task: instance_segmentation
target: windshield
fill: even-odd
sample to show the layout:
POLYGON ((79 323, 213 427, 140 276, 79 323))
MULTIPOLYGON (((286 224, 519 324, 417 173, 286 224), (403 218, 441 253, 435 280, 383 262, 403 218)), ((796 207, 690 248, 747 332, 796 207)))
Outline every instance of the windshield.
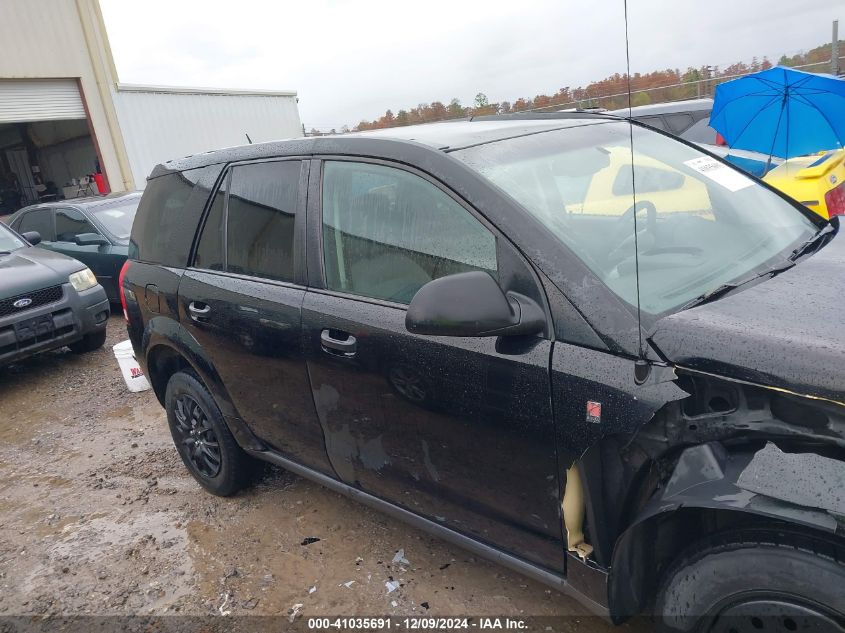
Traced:
POLYGON ((121 202, 102 207, 96 207, 90 210, 94 216, 113 237, 121 241, 128 241, 131 231, 135 215, 141 197, 132 197, 131 199, 121 202))
POLYGON ((0 253, 14 251, 26 246, 26 243, 0 222, 0 253))
POLYGON ((639 301, 642 312, 657 315, 676 309, 723 284, 741 281, 782 261, 819 228, 795 207, 732 167, 662 134, 620 121, 545 132, 481 145, 452 153, 516 199, 570 249, 616 294, 634 307, 639 301))

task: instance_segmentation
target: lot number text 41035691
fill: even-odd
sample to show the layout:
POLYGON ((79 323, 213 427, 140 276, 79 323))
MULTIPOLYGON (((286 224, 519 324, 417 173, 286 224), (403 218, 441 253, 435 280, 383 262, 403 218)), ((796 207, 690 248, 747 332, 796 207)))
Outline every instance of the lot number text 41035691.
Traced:
POLYGON ((438 631, 443 630, 469 629, 486 630, 522 630, 526 628, 525 621, 517 618, 483 617, 471 620, 467 618, 455 617, 409 617, 401 618, 379 617, 341 617, 337 618, 309 618, 307 622, 309 630, 334 629, 342 630, 347 629, 368 631, 369 630, 386 630, 393 629, 438 631))

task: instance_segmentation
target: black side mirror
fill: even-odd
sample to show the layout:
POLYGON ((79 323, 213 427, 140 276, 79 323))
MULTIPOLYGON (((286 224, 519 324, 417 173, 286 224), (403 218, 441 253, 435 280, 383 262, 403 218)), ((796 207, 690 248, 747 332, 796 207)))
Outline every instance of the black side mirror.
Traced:
POLYGON ((33 246, 39 244, 42 240, 40 233, 36 231, 21 232, 21 236, 26 240, 33 246))
POLYGON ((417 292, 410 304, 406 316, 406 328, 409 332, 429 335, 478 337, 508 335, 528 335, 540 333, 545 329, 545 319, 542 309, 531 299, 515 293, 505 294, 494 279, 487 272, 476 271, 446 276, 427 283, 417 292))
POLYGON ((82 233, 74 236, 72 241, 76 244, 80 246, 103 245, 109 244, 108 240, 104 237, 96 233, 82 233))

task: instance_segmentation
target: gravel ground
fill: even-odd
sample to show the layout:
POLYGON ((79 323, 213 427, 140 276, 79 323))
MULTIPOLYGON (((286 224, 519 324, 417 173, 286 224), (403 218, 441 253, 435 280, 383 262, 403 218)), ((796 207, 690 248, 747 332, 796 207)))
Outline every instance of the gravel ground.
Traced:
POLYGON ((128 394, 110 347, 126 337, 122 318, 111 317, 107 346, 82 357, 65 350, 47 353, 0 371, 0 399, 3 415, 0 424, 0 616, 151 615, 290 615, 294 609, 304 618, 317 615, 429 616, 434 615, 559 616, 543 625, 546 630, 589 631, 650 630, 643 621, 619 629, 592 617, 574 600, 286 472, 268 467, 266 475, 248 491, 224 500, 205 493, 186 472, 172 444, 164 413, 151 392, 128 394), (397 580, 400 587, 388 594, 385 582, 397 580), (392 563, 398 550, 404 550, 405 563, 392 563))

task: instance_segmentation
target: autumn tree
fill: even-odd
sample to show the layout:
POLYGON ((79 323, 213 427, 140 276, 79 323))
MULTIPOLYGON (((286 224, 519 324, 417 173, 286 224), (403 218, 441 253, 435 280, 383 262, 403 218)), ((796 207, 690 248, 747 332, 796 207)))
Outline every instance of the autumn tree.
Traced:
MULTIPOLYGON (((771 63, 765 55, 761 60, 754 56, 750 63, 738 62, 723 68, 709 66, 691 67, 682 72, 678 69, 666 68, 630 75, 617 73, 580 87, 564 86, 551 95, 539 94, 531 98, 521 97, 512 102, 490 103, 488 97, 482 92, 477 93, 471 107, 464 107, 458 98, 454 98, 446 105, 439 101, 421 103, 415 108, 399 110, 396 117, 389 109, 377 120, 360 122, 354 129, 364 130, 474 116, 489 114, 572 108, 601 107, 608 109, 628 107, 628 91, 631 90, 631 105, 640 105, 693 98, 712 94, 717 84, 732 77, 771 68, 771 63)), ((777 63, 787 66, 799 66, 811 71, 828 72, 830 62, 830 44, 825 44, 805 52, 790 56, 782 55, 777 63)), ((845 48, 845 40, 839 45, 845 48)))
POLYGON ((459 118, 465 116, 465 112, 463 107, 459 99, 453 98, 450 102, 448 108, 449 116, 452 118, 459 118))
POLYGON ((447 107, 443 103, 439 101, 435 101, 430 104, 429 111, 431 118, 428 120, 435 121, 442 120, 448 118, 449 113, 447 107))

